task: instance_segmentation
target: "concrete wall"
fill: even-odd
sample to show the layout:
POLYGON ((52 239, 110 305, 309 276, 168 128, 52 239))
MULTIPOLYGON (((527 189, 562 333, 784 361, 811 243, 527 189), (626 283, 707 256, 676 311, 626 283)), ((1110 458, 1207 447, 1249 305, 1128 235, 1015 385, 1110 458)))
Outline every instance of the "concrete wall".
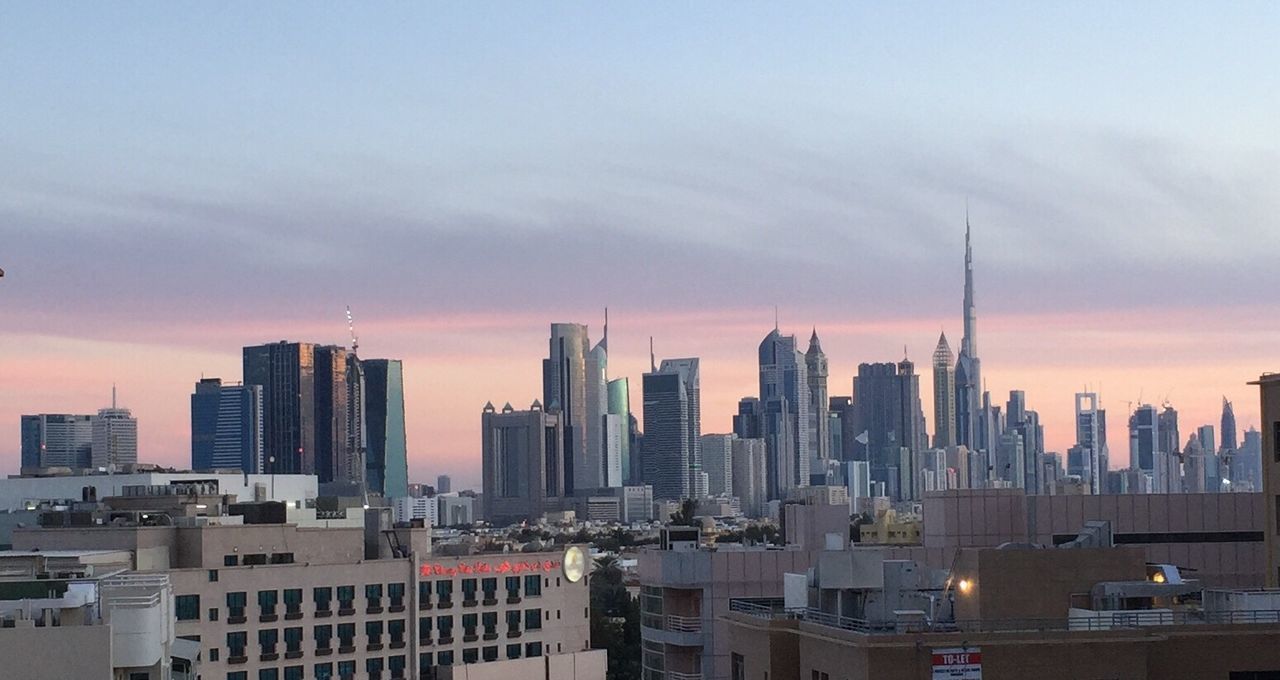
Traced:
POLYGON ((33 628, 0 628, 0 658, 3 664, 0 677, 27 680, 111 680, 113 671, 112 662, 111 628, 103 625, 33 628))
POLYGON ((1106 581, 1140 581, 1146 578, 1144 551, 1138 548, 1119 547, 1091 549, 960 549, 953 574, 956 619, 961 621, 1035 619, 1066 619, 1073 595, 1089 595, 1095 584, 1106 581), (962 580, 970 584, 966 591, 956 586, 962 580))

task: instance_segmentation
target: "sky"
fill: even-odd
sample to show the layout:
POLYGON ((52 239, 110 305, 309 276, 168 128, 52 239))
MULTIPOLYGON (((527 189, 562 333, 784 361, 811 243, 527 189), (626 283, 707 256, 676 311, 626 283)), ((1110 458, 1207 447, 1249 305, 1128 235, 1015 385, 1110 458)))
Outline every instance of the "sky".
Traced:
POLYGON ((1073 393, 1094 388, 1108 407, 1113 466, 1127 457, 1124 413, 1131 403, 1170 401, 1182 414, 1182 430, 1218 421, 1223 395, 1232 400, 1241 428, 1258 425, 1258 394, 1244 383, 1280 366, 1274 261, 1280 221, 1280 3, 1152 3, 151 3, 69 4, 12 2, 0 4, 0 352, 0 472, 17 472, 20 413, 90 412, 109 403, 112 383, 139 420, 141 460, 179 466, 189 464, 189 394, 201 375, 239 380, 241 346, 279 340, 346 343, 345 306, 352 306, 363 356, 404 359, 411 480, 447 473, 462 487, 479 484, 479 412, 486 401, 524 407, 539 395, 550 322, 588 322, 596 339, 605 306, 610 308, 611 377, 631 376, 636 407, 651 334, 659 357, 701 356, 704 431, 728 431, 738 398, 756 393, 755 347, 774 324, 804 341, 815 326, 831 362, 830 394, 848 394, 857 363, 912 358, 923 371, 941 330, 959 349, 966 205, 973 230, 983 377, 997 402, 1019 388, 1042 417, 1050 451, 1073 444, 1073 393))

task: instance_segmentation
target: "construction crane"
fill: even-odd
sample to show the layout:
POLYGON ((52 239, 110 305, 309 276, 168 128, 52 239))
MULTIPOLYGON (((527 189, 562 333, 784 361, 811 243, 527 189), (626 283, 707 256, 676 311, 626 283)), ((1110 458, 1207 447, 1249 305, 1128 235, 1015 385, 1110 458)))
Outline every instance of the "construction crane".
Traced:
POLYGON ((351 349, 353 354, 357 352, 358 348, 358 337, 354 329, 354 325, 352 313, 349 304, 346 308, 346 316, 351 342, 351 349))

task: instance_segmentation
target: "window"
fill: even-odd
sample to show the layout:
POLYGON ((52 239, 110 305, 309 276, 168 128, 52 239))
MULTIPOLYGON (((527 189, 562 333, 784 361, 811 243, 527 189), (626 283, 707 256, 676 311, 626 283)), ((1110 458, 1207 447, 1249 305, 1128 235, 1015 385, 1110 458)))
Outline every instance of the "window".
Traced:
POLYGON ((354 651, 355 624, 351 623, 345 623, 337 625, 337 633, 339 641, 340 652, 347 653, 345 652, 354 651))
POLYGON ((496 599, 497 581, 496 577, 488 577, 481 580, 481 588, 483 592, 484 605, 491 605, 496 603, 496 599))
POLYGON ((451 598, 453 590, 453 581, 442 580, 436 582, 437 606, 440 608, 448 608, 452 606, 451 598))
POLYGON ((524 583, 525 597, 537 597, 541 596, 542 586, 542 578, 536 575, 524 576, 524 583))
POLYGON ((366 623, 366 634, 368 641, 368 650, 372 651, 377 650, 382 648, 382 644, 381 640, 383 631, 383 622, 379 621, 370 621, 366 623))
POLYGON ((229 663, 243 662, 246 658, 247 636, 246 632, 240 631, 228 633, 226 645, 228 649, 229 663))
POLYGON ((525 657, 541 657, 543 652, 541 642, 531 642, 525 644, 525 657))
POLYGON ((238 566, 238 556, 234 554, 229 554, 224 556, 224 566, 231 567, 238 566))
POLYGON ((461 619, 463 630, 463 642, 471 642, 477 639, 476 627, 477 629, 478 616, 473 613, 462 615, 461 619))
POLYGON ((497 638, 497 623, 498 621, 497 612, 491 612, 482 613, 482 621, 484 636, 485 640, 492 640, 497 638))
POLYGON ((387 622, 387 632, 391 649, 403 648, 405 645, 404 632, 405 634, 405 623, 403 619, 395 619, 387 622))
POLYGON ((228 622, 233 623, 243 623, 245 620, 245 609, 248 595, 244 592, 229 592, 226 596, 226 600, 228 611, 228 622))
POLYGON ((477 587, 477 580, 473 578, 462 579, 463 606, 475 606, 477 603, 476 597, 477 587))
POLYGON ((421 581, 418 585, 418 591, 419 609, 431 609, 431 596, 432 590, 430 581, 421 581))
POLYGON ((482 657, 485 662, 496 661, 498 658, 498 646, 487 646, 482 649, 482 657))
POLYGON ((290 564, 294 563, 294 553, 272 553, 270 557, 270 564, 290 564))
POLYGON ((437 665, 442 666, 452 666, 454 663, 454 654, 451 650, 439 651, 437 657, 437 665))
POLYGON ((392 678, 404 678, 404 673, 406 665, 406 658, 404 655, 390 656, 387 660, 388 669, 392 678))
POLYGON ((348 661, 340 661, 337 665, 337 670, 339 677, 345 680, 353 679, 355 675, 355 661, 350 660, 348 661))
POLYGON ((329 587, 317 587, 313 589, 313 599, 315 603, 316 613, 317 616, 326 616, 330 614, 331 610, 331 604, 333 593, 333 589, 329 587))
POLYGON ((517 659, 521 657, 521 645, 517 643, 518 644, 510 644, 506 645, 506 659, 517 659))
POLYGON ((370 658, 366 660, 366 672, 368 673, 370 680, 380 680, 382 675, 383 667, 383 659, 379 658, 370 658))
POLYGON ((339 602, 339 615, 349 615, 354 613, 354 586, 339 586, 337 589, 337 598, 339 602))
POLYGON ((462 653, 462 659, 464 664, 469 664, 478 662, 479 658, 479 650, 475 648, 465 648, 462 653))
POLYGON ((384 587, 380 584, 370 584, 366 585, 365 594, 367 601, 367 613, 379 613, 382 611, 381 600, 384 587))
POLYGON ((333 630, 331 625, 319 625, 314 627, 314 636, 316 643, 317 651, 322 650, 330 650, 333 630))
POLYGON ((745 665, 745 660, 742 655, 735 653, 731 653, 731 675, 730 680, 746 680, 745 665))
POLYGON ((267 668, 258 670, 258 680, 279 680, 279 674, 278 669, 272 668, 267 668))
POLYGON ((507 633, 508 637, 517 637, 520 633, 520 622, 521 612, 517 610, 508 610, 506 613, 507 633))
POLYGON ((179 595, 175 599, 176 620, 182 621, 198 620, 200 608, 200 595, 179 595))
POLYGON ((505 585, 507 593, 507 599, 508 603, 518 602, 520 599, 520 582, 521 578, 517 576, 509 576, 505 578, 505 585))
POLYGON ((247 554, 243 556, 242 564, 248 566, 255 566, 267 564, 267 554, 247 554))
POLYGON ((387 594, 389 602, 389 610, 392 612, 399 612, 404 610, 405 583, 392 583, 387 585, 387 594))
POLYGON ((258 591, 258 603, 260 610, 260 621, 272 621, 276 620, 276 607, 278 600, 278 592, 274 590, 258 591))
POLYGON ((303 680, 304 676, 302 666, 291 666, 289 667, 285 667, 283 677, 284 680, 303 680))
POLYGON ((285 606, 285 617, 289 619, 301 618, 302 589, 287 589, 283 591, 283 599, 285 606))
POLYGON ((441 616, 437 618, 437 624, 439 635, 437 642, 441 644, 447 644, 452 642, 453 616, 441 616))
POLYGON ((217 607, 208 609, 208 621, 215 622, 219 620, 219 611, 217 607))
POLYGON ((313 669, 315 680, 332 680, 333 676, 333 663, 320 663, 315 665, 313 669))
POLYGON ((219 649, 215 647, 209 650, 209 660, 215 662, 219 660, 219 649))
POLYGON ((286 645, 286 658, 296 658, 301 655, 301 645, 303 637, 303 629, 299 627, 284 628, 284 638, 286 645))
POLYGON ((524 611, 524 626, 526 630, 540 630, 542 621, 542 609, 529 609, 524 611))
POLYGON ((278 630, 272 629, 262 629, 258 631, 258 639, 261 650, 261 654, 265 657, 275 655, 279 634, 278 630))
POLYGON ((248 675, 246 671, 235 671, 227 673, 226 678, 228 680, 248 680, 248 675))
POLYGON ((419 654, 419 675, 424 677, 428 675, 432 666, 432 653, 428 652, 419 654))
POLYGON ((218 582, 219 578, 218 570, 214 569, 208 570, 208 582, 218 582))
POLYGON ((420 642, 426 644, 430 644, 431 639, 432 621, 431 617, 419 617, 418 622, 418 637, 420 642))

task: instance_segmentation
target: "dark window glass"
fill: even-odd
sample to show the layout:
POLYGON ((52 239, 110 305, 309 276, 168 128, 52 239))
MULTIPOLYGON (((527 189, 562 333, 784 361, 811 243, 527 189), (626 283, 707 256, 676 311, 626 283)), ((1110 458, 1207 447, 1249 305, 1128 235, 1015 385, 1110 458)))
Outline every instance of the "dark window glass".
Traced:
POLYGON ((506 659, 517 659, 521 657, 521 645, 517 643, 518 644, 510 644, 506 645, 506 659))
POLYGON ((200 595, 180 595, 175 598, 175 611, 177 620, 182 621, 195 620, 199 620, 200 604, 200 595))
POLYGON ((278 640, 278 631, 274 629, 263 629, 258 631, 258 639, 262 654, 266 655, 275 653, 278 640))
POLYGON ((541 629, 542 617, 542 609, 530 609, 524 611, 524 624, 526 630, 537 630, 541 629))
POLYGON ((541 596, 542 588, 542 578, 536 575, 524 576, 524 588, 526 597, 534 597, 541 596))

